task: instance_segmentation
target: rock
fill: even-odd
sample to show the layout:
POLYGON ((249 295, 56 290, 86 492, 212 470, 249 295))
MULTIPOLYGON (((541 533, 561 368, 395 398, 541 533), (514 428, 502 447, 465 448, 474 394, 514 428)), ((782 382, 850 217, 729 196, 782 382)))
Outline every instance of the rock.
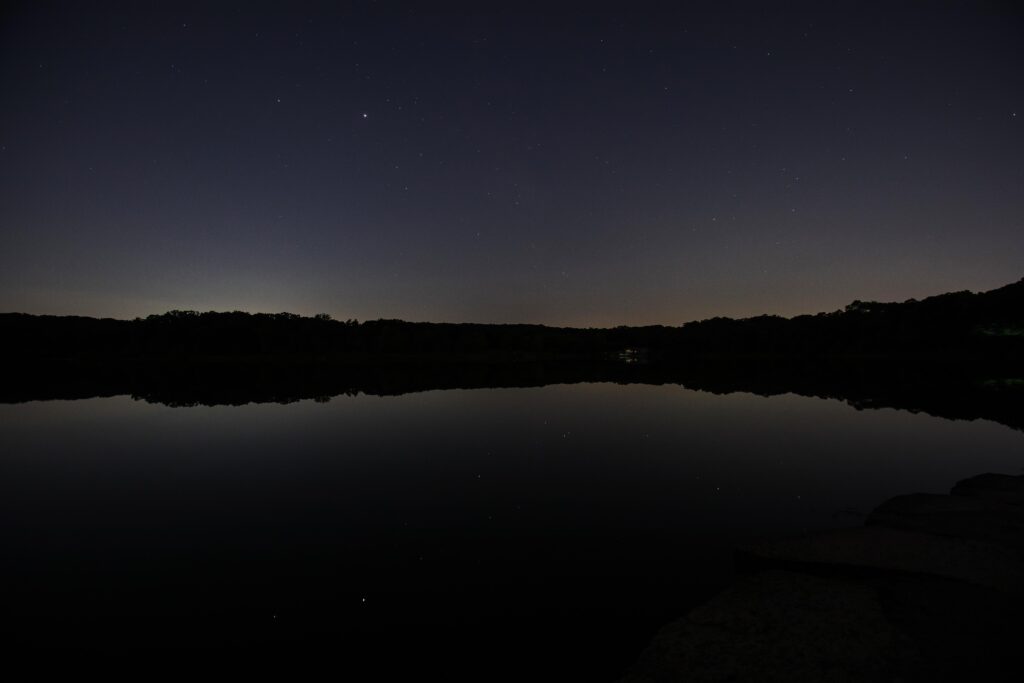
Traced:
POLYGON ((1016 553, 1005 548, 964 538, 951 538, 876 526, 835 530, 797 538, 758 544, 740 549, 738 558, 754 566, 761 565, 837 574, 896 572, 931 575, 964 581, 1015 595, 1024 595, 1024 564, 1016 553))
POLYGON ((910 666, 916 654, 911 643, 887 622, 875 590, 866 585, 782 571, 772 571, 746 577, 709 602, 662 629, 621 683, 752 681, 769 683, 774 681, 853 682, 893 681, 910 666))
POLYGON ((918 658, 904 680, 926 683, 973 681, 1014 681, 1020 678, 1020 643, 1023 635, 1020 616, 1024 603, 1024 599, 1011 597, 1002 592, 959 581, 919 575, 890 575, 884 580, 871 582, 876 586, 880 603, 889 623, 912 642, 918 658))
POLYGON ((1015 680, 1022 629, 1019 616, 1024 608, 1024 476, 985 474, 957 483, 950 495, 914 494, 888 499, 868 516, 865 527, 842 529, 750 546, 736 552, 741 567, 754 571, 724 593, 663 629, 622 683, 749 681, 914 681, 1015 680))
POLYGON ((975 497, 1012 506, 1024 507, 1024 476, 1018 476, 990 473, 986 473, 960 481, 951 489, 951 494, 955 496, 975 497))
POLYGON ((985 498, 954 495, 942 495, 917 493, 893 498, 883 503, 868 516, 865 524, 870 528, 875 526, 947 537, 966 539, 995 545, 1024 554, 1024 509, 985 498))

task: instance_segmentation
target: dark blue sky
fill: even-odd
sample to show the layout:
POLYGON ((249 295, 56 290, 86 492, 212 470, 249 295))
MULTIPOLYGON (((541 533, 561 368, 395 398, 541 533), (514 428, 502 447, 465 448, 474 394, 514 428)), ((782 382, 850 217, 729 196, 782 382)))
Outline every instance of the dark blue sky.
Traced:
POLYGON ((716 315, 791 314, 837 309, 853 299, 899 300, 952 290, 993 288, 1024 276, 1024 20, 1010 3, 576 3, 439 5, 435 3, 30 3, 7 3, 0 34, 0 310, 130 317, 172 309, 328 312, 337 317, 596 325, 679 322, 716 315))

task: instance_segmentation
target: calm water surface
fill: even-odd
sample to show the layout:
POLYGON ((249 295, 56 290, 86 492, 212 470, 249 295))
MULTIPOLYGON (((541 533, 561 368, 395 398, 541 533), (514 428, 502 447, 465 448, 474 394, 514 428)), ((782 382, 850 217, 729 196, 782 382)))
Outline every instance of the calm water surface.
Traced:
POLYGON ((387 652, 420 650, 422 667, 500 666, 507 670, 565 670, 593 680, 611 680, 629 664, 658 627, 726 585, 732 576, 732 547, 747 540, 862 523, 864 514, 889 496, 917 491, 946 492, 956 480, 986 471, 1018 474, 1024 466, 1024 434, 990 422, 956 422, 894 410, 857 411, 839 402, 792 396, 715 395, 669 386, 588 384, 539 388, 436 391, 395 397, 339 396, 325 402, 174 408, 123 397, 1 405, 3 469, 0 481, 8 637, 27 644, 109 648, 209 646, 334 653, 352 665, 387 652))

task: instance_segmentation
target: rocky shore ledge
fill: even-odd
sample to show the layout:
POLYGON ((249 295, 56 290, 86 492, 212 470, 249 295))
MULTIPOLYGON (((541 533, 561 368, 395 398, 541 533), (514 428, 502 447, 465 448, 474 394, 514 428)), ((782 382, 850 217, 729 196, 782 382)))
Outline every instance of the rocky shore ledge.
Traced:
POLYGON ((739 549, 736 558, 742 577, 731 588, 662 629, 621 683, 777 681, 1021 681, 1024 669, 1024 476, 984 474, 956 483, 949 495, 910 494, 888 500, 869 514, 864 527, 838 530, 739 549))

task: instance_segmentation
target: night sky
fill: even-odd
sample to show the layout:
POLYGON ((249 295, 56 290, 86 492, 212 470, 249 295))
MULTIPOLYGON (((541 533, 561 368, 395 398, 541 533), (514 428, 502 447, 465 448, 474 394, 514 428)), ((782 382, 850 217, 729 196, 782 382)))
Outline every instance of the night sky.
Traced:
POLYGON ((1024 17, 1011 3, 545 3, 324 3, 40 2, 6 3, 0 36, 0 311, 131 317, 173 309, 326 312, 337 318, 539 323, 563 325, 673 324, 716 315, 794 314, 838 309, 853 299, 903 300, 952 290, 993 288, 1024 277, 1024 17))

